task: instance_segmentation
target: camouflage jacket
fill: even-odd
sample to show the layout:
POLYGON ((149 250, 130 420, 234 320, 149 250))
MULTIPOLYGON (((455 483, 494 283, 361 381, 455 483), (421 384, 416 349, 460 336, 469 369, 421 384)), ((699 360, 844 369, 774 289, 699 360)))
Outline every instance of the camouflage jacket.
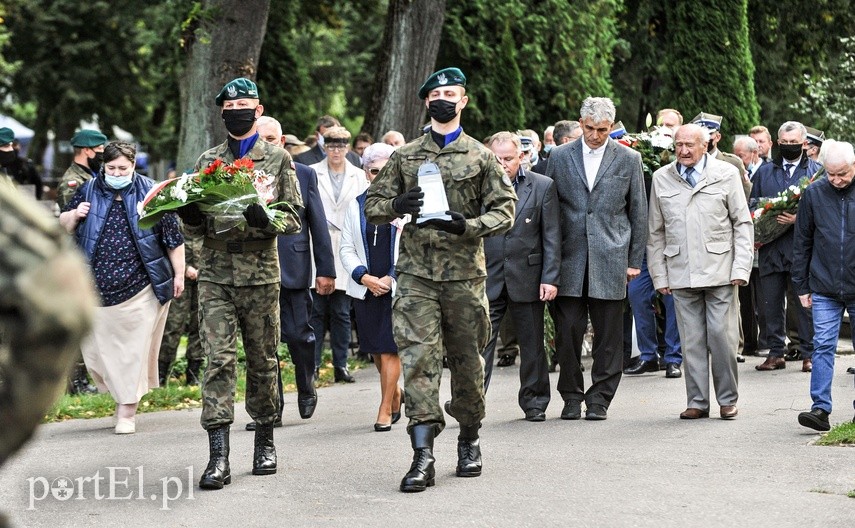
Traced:
POLYGON ((0 255, 0 425, 0 465, 25 441, 64 388, 66 375, 79 350, 79 344, 91 328, 97 300, 89 271, 81 255, 55 220, 33 201, 5 182, 0 181, 0 255))
POLYGON ((400 243, 400 253, 396 267, 398 271, 437 281, 455 281, 487 276, 482 238, 510 230, 513 223, 516 195, 509 180, 492 152, 463 132, 456 140, 440 149, 433 140, 431 134, 426 134, 396 150, 389 161, 368 189, 365 209, 367 221, 376 225, 389 222, 400 215, 393 210, 392 203, 395 197, 417 185, 419 167, 426 162, 436 163, 442 175, 450 210, 461 213, 466 219, 466 231, 460 236, 431 228, 420 228, 413 222, 405 224, 400 243))
MULTIPOLYGON (((251 286, 276 283, 280 281, 280 272, 277 249, 274 242, 271 249, 238 253, 216 250, 203 245, 200 254, 199 281, 208 281, 220 284, 238 286, 251 286)), ((276 175, 276 193, 273 202, 285 201, 298 210, 304 207, 291 157, 284 149, 269 144, 259 139, 246 156, 254 162, 255 169, 276 175)), ((297 212, 287 214, 286 229, 277 232, 272 225, 264 229, 248 227, 244 230, 234 229, 219 233, 215 231, 213 218, 206 214, 201 226, 184 225, 186 232, 192 236, 197 235, 228 242, 270 239, 279 234, 292 234, 300 231, 301 223, 297 212)), ((201 154, 196 163, 196 171, 202 170, 218 158, 229 164, 235 160, 227 141, 201 154)))
POLYGON ((93 178, 92 173, 76 163, 72 163, 63 175, 57 189, 57 203, 61 210, 69 202, 76 192, 87 181, 93 178))

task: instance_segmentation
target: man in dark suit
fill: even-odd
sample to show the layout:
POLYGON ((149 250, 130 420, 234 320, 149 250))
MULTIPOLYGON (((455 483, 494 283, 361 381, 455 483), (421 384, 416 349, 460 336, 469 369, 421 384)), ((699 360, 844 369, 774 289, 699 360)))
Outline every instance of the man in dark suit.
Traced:
MULTIPOLYGON (((309 166, 315 164, 323 160, 326 156, 323 146, 323 135, 326 130, 333 127, 341 126, 339 120, 332 116, 326 115, 319 118, 316 125, 316 136, 318 141, 310 150, 296 156, 293 161, 309 166)), ((346 154, 347 160, 356 167, 361 168, 361 157, 351 150, 348 150, 346 154)))
POLYGON ((513 227, 507 233, 485 238, 484 243, 487 271, 486 293, 489 301, 492 332, 490 340, 482 353, 485 363, 485 390, 489 385, 499 328, 506 313, 513 319, 520 348, 520 379, 519 404, 525 413, 526 421, 545 421, 545 410, 550 400, 550 386, 544 346, 544 302, 554 299, 559 281, 560 253, 560 230, 557 195, 553 181, 539 174, 521 168, 523 156, 519 137, 509 132, 499 132, 493 136, 490 146, 513 184, 518 197, 513 227))
MULTIPOLYGON (((295 163, 297 177, 305 207, 299 211, 302 228, 298 234, 279 236, 277 242, 281 276, 280 303, 281 339, 288 345, 295 371, 295 379, 298 391, 298 408, 301 418, 308 419, 313 415, 317 402, 317 395, 313 383, 315 363, 315 339, 313 329, 309 324, 312 308, 312 298, 309 290, 311 283, 311 259, 313 258, 317 269, 316 288, 320 294, 327 295, 334 289, 335 269, 331 243, 323 207, 318 191, 317 176, 314 170, 300 163, 295 163)), ((261 139, 273 144, 285 146, 280 123, 275 119, 262 116, 258 121, 258 131, 261 139)), ((284 398, 280 374, 278 378, 280 404, 279 413, 275 426, 281 426, 284 398)), ((247 424, 247 429, 254 430, 255 422, 247 424)))
POLYGON ((562 245, 559 292, 554 302, 556 317, 556 344, 560 373, 557 387, 565 403, 561 418, 572 420, 581 418, 581 401, 586 401, 586 420, 604 420, 621 378, 623 358, 623 310, 628 282, 639 275, 644 255, 647 232, 647 215, 641 154, 608 138, 615 120, 615 107, 610 99, 589 97, 582 104, 580 116, 583 138, 554 149, 550 156, 546 175, 555 181, 560 202, 562 245), (586 392, 580 366, 583 341, 589 315, 594 330, 592 384, 586 392))
MULTIPOLYGON (((771 371, 785 368, 785 338, 787 328, 785 308, 788 286, 791 290, 791 273, 794 230, 789 229, 778 238, 761 246, 759 250, 759 270, 766 320, 766 337, 770 352, 765 361, 754 367, 759 371, 771 371)), ((806 128, 800 122, 788 121, 781 125, 778 132, 778 150, 781 157, 770 163, 764 163, 757 171, 749 205, 753 209, 760 198, 773 197, 793 185, 798 185, 801 178, 811 178, 822 166, 808 157, 803 150, 807 137, 806 128)), ((802 372, 812 371, 813 331, 811 311, 800 304, 790 303, 797 311, 798 321, 797 325, 802 359, 802 372)), ((776 219, 779 224, 793 225, 796 221, 797 214, 781 213, 776 219)))

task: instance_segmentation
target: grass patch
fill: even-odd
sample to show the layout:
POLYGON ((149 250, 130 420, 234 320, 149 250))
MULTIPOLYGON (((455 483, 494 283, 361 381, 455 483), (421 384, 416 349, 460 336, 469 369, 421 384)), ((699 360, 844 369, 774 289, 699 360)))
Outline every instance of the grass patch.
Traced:
POLYGON ((818 445, 832 446, 841 445, 855 445, 855 423, 851 422, 846 422, 835 425, 829 432, 824 434, 816 443, 818 445))
MULTIPOLYGON (((199 386, 184 386, 184 373, 186 369, 186 359, 183 354, 186 347, 186 338, 182 338, 178 353, 179 357, 174 363, 166 385, 152 390, 143 397, 137 410, 141 413, 169 410, 176 410, 201 407, 201 392, 199 386)), ((43 422, 48 423, 76 419, 98 418, 112 416, 115 412, 115 402, 109 393, 89 395, 64 395, 45 416, 43 422)), ((293 364, 286 345, 281 344, 278 352, 284 392, 296 392, 296 387, 293 364)), ((238 372, 235 401, 243 401, 245 396, 246 378, 246 362, 242 343, 238 340, 238 372)), ((334 383, 334 372, 330 350, 326 348, 323 354, 319 380, 315 387, 327 386, 334 383)), ((349 356, 348 367, 352 372, 365 367, 366 363, 349 356)))
POLYGON ((855 490, 852 490, 847 493, 847 497, 851 498, 855 498, 855 490))

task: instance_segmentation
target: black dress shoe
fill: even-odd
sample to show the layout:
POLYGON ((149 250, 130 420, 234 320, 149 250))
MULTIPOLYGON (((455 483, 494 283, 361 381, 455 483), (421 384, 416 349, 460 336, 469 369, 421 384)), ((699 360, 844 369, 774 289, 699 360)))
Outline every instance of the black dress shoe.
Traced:
POLYGON ((802 360, 803 358, 800 351, 798 349, 794 350, 789 350, 784 356, 785 361, 793 361, 802 360))
POLYGON ((638 359, 635 363, 624 369, 623 373, 627 375, 637 375, 649 372, 658 372, 659 368, 658 360, 644 360, 638 359))
POLYGON ((581 403, 577 401, 566 401, 560 417, 564 420, 579 420, 581 417, 581 403))
POLYGON ((515 365, 516 356, 512 354, 502 354, 499 358, 495 366, 502 367, 506 367, 515 365))
POLYGON ((351 383, 355 382, 355 380, 346 367, 334 367, 334 381, 338 383, 339 382, 351 383))
POLYGON ((546 417, 545 412, 539 409, 529 409, 525 411, 525 420, 531 422, 541 422, 545 421, 546 417))
POLYGON ((607 419, 607 410, 605 406, 597 404, 592 404, 587 406, 586 411, 585 419, 599 421, 607 419))
POLYGON ((679 364, 675 363, 668 363, 666 367, 666 378, 682 378, 682 372, 679 364))
POLYGON ((302 419, 307 419, 311 418, 315 410, 317 403, 317 395, 309 395, 307 396, 298 396, 298 408, 299 414, 302 419))
POLYGON ((392 427, 392 425, 391 424, 387 424, 375 423, 374 426, 374 430, 377 432, 387 432, 391 431, 392 427))
POLYGON ((828 419, 829 413, 819 408, 815 408, 808 412, 803 412, 798 415, 798 421, 800 425, 819 431, 826 431, 830 430, 830 424, 828 419))
MULTIPOLYGON (((256 429, 256 422, 253 421, 246 424, 246 427, 245 427, 247 431, 255 431, 256 429)), ((283 426, 281 418, 278 418, 274 421, 273 426, 275 428, 279 428, 283 426)))
POLYGON ((736 359, 738 363, 745 363, 746 360, 744 355, 742 354, 737 354, 736 359))
POLYGON ((316 382, 319 380, 319 367, 316 367, 314 371, 313 377, 313 381, 316 382))

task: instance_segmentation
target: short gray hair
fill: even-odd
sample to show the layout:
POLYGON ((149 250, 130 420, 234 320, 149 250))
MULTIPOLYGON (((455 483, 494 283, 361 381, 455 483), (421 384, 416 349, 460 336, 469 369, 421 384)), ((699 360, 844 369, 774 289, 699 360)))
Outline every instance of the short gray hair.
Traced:
POLYGON ((703 143, 708 143, 711 137, 710 130, 703 126, 698 125, 693 123, 688 123, 690 124, 681 125, 675 134, 675 136, 680 133, 680 130, 685 130, 685 132, 693 132, 700 138, 703 143))
POLYGON ((590 117, 594 123, 601 123, 603 122, 614 123, 616 114, 616 110, 614 104, 609 98, 601 97, 588 97, 583 102, 580 111, 580 119, 583 120, 590 117))
POLYGON ((515 147, 517 153, 520 153, 522 150, 520 137, 516 134, 512 133, 508 131, 501 131, 491 136, 488 147, 489 146, 491 149, 493 144, 499 143, 503 143, 508 142, 512 143, 515 147))
POLYGON ((568 137, 578 128, 581 126, 578 121, 561 120, 555 123, 553 131, 553 139, 556 145, 560 145, 563 138, 568 137))
POLYGON ((361 159, 363 167, 367 167, 371 164, 379 160, 389 159, 396 148, 385 143, 374 143, 364 149, 362 159, 361 159))
POLYGON ((841 161, 848 165, 855 164, 855 151, 852 144, 848 142, 837 141, 833 140, 826 140, 822 145, 819 158, 822 164, 827 166, 829 162, 841 161))
POLYGON ((759 148, 756 141, 752 137, 748 136, 739 136, 734 140, 733 148, 736 149, 740 145, 746 150, 751 153, 756 152, 759 148))
POLYGON ((806 128, 802 123, 795 121, 787 121, 781 125, 778 131, 778 138, 784 133, 790 132, 796 130, 800 132, 800 137, 803 142, 807 139, 807 132, 806 128))
POLYGON ((278 136, 282 137, 283 133, 281 123, 273 117, 263 115, 257 119, 257 126, 260 127, 264 126, 271 125, 278 131, 278 136))

